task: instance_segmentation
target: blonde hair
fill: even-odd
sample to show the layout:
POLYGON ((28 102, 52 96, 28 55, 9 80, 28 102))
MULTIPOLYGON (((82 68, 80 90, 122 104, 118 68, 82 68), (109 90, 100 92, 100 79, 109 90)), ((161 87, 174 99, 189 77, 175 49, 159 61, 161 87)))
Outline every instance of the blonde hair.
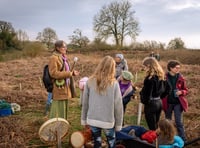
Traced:
POLYGON ((113 85, 114 81, 116 81, 115 76, 115 63, 114 59, 110 56, 105 56, 98 65, 95 71, 91 77, 89 78, 94 79, 96 79, 96 84, 97 84, 96 88, 98 93, 100 94, 104 93, 107 87, 107 86, 112 85, 113 85))
POLYGON ((147 77, 148 75, 150 79, 153 75, 157 75, 159 79, 160 80, 164 80, 164 72, 162 68, 158 62, 154 57, 147 57, 145 58, 144 58, 143 62, 142 62, 144 66, 148 67, 149 68, 146 74, 147 74, 147 77))
POLYGON ((158 126, 160 130, 159 137, 168 139, 169 143, 172 143, 174 141, 174 137, 176 134, 176 129, 173 122, 171 120, 167 119, 163 119, 158 122, 158 126))

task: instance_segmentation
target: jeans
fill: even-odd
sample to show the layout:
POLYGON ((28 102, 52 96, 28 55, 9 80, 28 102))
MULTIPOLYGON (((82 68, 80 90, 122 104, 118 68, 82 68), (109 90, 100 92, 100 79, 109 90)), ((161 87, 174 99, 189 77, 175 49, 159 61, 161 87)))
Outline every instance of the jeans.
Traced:
POLYGON ((94 148, 101 148, 102 140, 101 135, 101 131, 103 130, 106 136, 108 145, 109 148, 115 148, 116 138, 115 134, 115 130, 114 128, 108 129, 104 129, 92 126, 90 126, 91 130, 92 130, 92 134, 94 141, 94 148))
POLYGON ((48 94, 46 104, 50 105, 52 102, 52 92, 48 92, 48 94))
POLYGON ((181 106, 181 104, 169 104, 168 108, 165 114, 166 118, 171 120, 172 118, 172 113, 174 110, 174 114, 176 126, 178 133, 178 135, 184 140, 182 141, 186 141, 185 132, 184 134, 184 129, 182 121, 183 120, 182 118, 182 114, 183 110, 181 106))
POLYGON ((52 101, 52 93, 50 92, 48 92, 48 94, 45 108, 45 113, 43 114, 48 115, 49 110, 50 112, 50 108, 52 101))

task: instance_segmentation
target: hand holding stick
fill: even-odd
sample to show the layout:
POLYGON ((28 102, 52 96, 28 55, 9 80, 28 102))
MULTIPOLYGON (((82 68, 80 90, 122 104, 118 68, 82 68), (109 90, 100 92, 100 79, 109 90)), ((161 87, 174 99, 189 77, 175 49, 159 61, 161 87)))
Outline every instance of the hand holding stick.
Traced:
POLYGON ((74 57, 74 62, 72 66, 71 71, 73 71, 76 63, 78 60, 78 58, 76 57, 74 57))
MULTIPOLYGON (((74 98, 78 95, 76 95, 76 91, 73 77, 70 77, 70 86, 72 97, 73 98, 74 98)), ((73 76, 75 76, 79 75, 79 72, 75 70, 74 69, 75 65, 78 60, 78 58, 76 57, 74 57, 74 62, 71 69, 71 72, 73 72, 73 76)))

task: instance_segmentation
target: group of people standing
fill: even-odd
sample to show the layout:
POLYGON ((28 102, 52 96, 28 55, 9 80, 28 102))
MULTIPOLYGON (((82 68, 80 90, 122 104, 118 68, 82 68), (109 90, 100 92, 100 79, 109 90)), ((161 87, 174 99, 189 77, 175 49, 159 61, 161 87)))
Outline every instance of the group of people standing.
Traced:
POLYGON ((186 86, 186 82, 180 72, 181 65, 179 61, 175 60, 170 60, 167 65, 167 70, 169 70, 165 73, 164 73, 162 68, 156 59, 152 57, 148 57, 143 60, 143 64, 145 67, 146 72, 146 76, 144 80, 144 85, 140 93, 142 97, 147 98, 149 99, 148 103, 144 104, 144 108, 145 118, 147 122, 147 124, 150 130, 156 130, 158 127, 158 122, 159 122, 162 109, 164 109, 165 117, 167 119, 172 120, 172 114, 174 113, 175 124, 177 129, 178 134, 182 139, 185 143, 186 142, 186 138, 183 125, 183 111, 186 111, 188 106, 187 99, 186 101, 185 97, 188 93, 188 89, 186 86), (163 81, 164 85, 164 90, 163 88, 162 83, 163 81))
MULTIPOLYGON (((127 104, 130 102, 131 98, 135 92, 134 88, 132 84, 133 75, 128 69, 128 65, 122 54, 117 54, 114 58, 110 56, 105 56, 100 62, 91 76, 87 80, 84 86, 83 91, 81 105, 81 125, 89 126, 92 132, 94 143, 94 147, 97 148, 101 147, 101 133, 103 129, 106 136, 109 148, 114 148, 116 143, 116 138, 115 131, 120 131, 123 125, 123 119, 127 104)), ((160 115, 162 110, 162 103, 161 96, 166 98, 166 118, 171 119, 172 117, 172 111, 174 111, 176 126, 177 127, 179 136, 185 140, 185 136, 182 121, 182 116, 183 108, 180 99, 186 95, 188 91, 185 84, 185 80, 179 72, 180 68, 180 63, 177 61, 170 61, 167 66, 168 71, 165 75, 156 58, 149 57, 144 59, 143 64, 146 70, 146 76, 144 80, 144 85, 142 89, 143 96, 149 98, 149 103, 144 105, 145 119, 150 130, 156 130, 158 127, 158 123, 160 119, 160 115), (167 91, 158 91, 159 81, 167 79, 167 91)), ((55 50, 49 61, 49 72, 55 83, 54 84, 52 94, 52 100, 49 118, 59 117, 67 119, 67 111, 68 101, 71 97, 70 83, 70 77, 79 75, 79 72, 75 70, 71 71, 68 59, 66 55, 67 47, 66 43, 63 41, 57 41, 55 44, 55 50), (62 87, 58 87, 56 83, 61 84, 64 79, 64 83, 62 87), (63 63, 64 65, 63 70, 61 70, 63 63)))

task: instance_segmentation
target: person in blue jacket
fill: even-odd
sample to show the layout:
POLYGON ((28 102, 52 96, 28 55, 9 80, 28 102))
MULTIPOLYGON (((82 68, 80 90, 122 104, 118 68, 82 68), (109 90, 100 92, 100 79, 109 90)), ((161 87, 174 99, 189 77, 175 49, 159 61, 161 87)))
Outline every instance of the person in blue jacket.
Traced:
POLYGON ((179 136, 177 136, 176 128, 175 128, 174 124, 171 120, 167 119, 163 119, 159 121, 158 124, 157 135, 158 133, 158 144, 159 148, 183 148, 184 144, 184 143, 183 139, 179 136))

